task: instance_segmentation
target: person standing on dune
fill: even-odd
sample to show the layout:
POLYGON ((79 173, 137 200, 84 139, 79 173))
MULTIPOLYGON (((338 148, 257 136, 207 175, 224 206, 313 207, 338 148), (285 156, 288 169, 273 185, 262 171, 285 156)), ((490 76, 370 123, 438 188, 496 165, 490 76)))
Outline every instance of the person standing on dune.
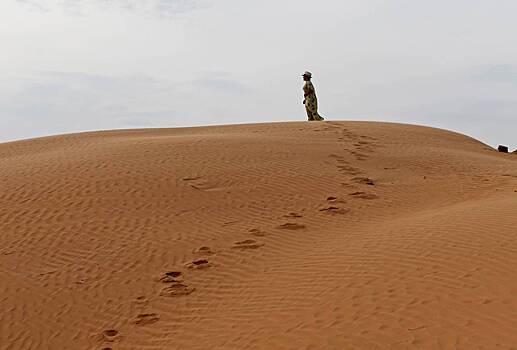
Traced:
POLYGON ((309 122, 310 121, 322 121, 325 119, 319 115, 317 109, 318 111, 317 99, 314 86, 311 81, 312 73, 307 71, 302 75, 306 85, 303 86, 304 95, 304 99, 303 103, 305 106, 309 122))

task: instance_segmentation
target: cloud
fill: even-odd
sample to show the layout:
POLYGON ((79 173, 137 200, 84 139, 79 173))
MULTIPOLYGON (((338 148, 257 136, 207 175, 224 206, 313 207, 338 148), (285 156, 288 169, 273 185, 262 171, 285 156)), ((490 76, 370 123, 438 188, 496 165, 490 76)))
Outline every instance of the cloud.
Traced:
POLYGON ((16 0, 16 2, 28 9, 32 11, 43 12, 48 12, 49 10, 48 4, 44 1, 32 0, 16 0))
POLYGON ((154 6, 158 13, 166 16, 169 15, 169 16, 181 13, 192 11, 198 8, 200 5, 199 3, 193 0, 156 0, 154 6))
POLYGON ((87 15, 91 12, 100 10, 107 11, 111 10, 116 12, 125 11, 139 14, 170 18, 196 10, 207 5, 206 0, 14 0, 19 4, 33 11, 46 12, 60 10, 69 15, 87 15))
POLYGON ((193 85, 198 88, 212 90, 212 92, 222 93, 237 94, 244 94, 252 92, 251 88, 237 80, 231 78, 230 74, 226 72, 221 72, 215 71, 213 72, 206 72, 202 74, 202 76, 192 81, 193 85))
POLYGON ((215 124, 230 123, 239 117, 246 118, 246 104, 239 106, 243 98, 249 102, 256 98, 249 87, 232 78, 231 74, 219 71, 197 73, 197 78, 190 80, 173 82, 144 75, 111 76, 78 72, 44 71, 22 78, 0 79, 0 129, 10 131, 0 137, 0 142, 21 138, 33 137, 51 134, 103 129, 184 126, 195 124, 215 124))
POLYGON ((12 130, 11 135, 4 135, 12 140, 22 135, 30 137, 59 132, 65 132, 126 127, 143 127, 163 124, 174 115, 174 101, 165 98, 174 94, 174 87, 167 82, 144 76, 122 76, 118 77, 66 72, 43 72, 24 79, 16 79, 17 87, 9 80, 0 80, 0 106, 0 127, 5 130, 12 130))
POLYGON ((473 81, 477 82, 492 83, 500 83, 516 85, 517 87, 517 66, 512 65, 508 64, 498 64, 496 65, 485 65, 477 67, 472 69, 468 72, 467 77, 473 81))

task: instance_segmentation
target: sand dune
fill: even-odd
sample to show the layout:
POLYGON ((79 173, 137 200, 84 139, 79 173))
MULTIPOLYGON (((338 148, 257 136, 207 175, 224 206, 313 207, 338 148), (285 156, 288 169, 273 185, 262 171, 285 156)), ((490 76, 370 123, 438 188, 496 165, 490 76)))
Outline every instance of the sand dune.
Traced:
POLYGON ((0 349, 498 349, 517 349, 517 155, 501 154, 471 138, 443 130, 399 124, 353 122, 265 124, 177 129, 117 131, 75 134, 0 144, 0 349))

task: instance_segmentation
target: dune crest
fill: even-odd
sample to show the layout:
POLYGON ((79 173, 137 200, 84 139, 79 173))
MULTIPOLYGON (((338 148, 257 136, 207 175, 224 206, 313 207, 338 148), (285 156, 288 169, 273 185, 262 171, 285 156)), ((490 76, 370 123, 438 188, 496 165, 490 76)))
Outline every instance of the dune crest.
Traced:
POLYGON ((131 130, 74 134, 0 144, 0 349, 426 349, 510 349, 517 344, 517 157, 500 153, 471 138, 444 130, 408 125, 366 122, 324 122, 263 124, 175 129, 131 130))

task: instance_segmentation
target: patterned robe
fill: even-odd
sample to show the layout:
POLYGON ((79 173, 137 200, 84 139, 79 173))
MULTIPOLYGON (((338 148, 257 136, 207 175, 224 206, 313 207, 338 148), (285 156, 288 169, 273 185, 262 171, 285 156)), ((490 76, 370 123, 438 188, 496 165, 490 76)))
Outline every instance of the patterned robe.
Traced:
POLYGON ((305 106, 309 122, 310 121, 320 121, 325 119, 319 115, 317 109, 318 109, 317 100, 315 89, 311 81, 306 81, 303 88, 305 100, 304 101, 305 106))

